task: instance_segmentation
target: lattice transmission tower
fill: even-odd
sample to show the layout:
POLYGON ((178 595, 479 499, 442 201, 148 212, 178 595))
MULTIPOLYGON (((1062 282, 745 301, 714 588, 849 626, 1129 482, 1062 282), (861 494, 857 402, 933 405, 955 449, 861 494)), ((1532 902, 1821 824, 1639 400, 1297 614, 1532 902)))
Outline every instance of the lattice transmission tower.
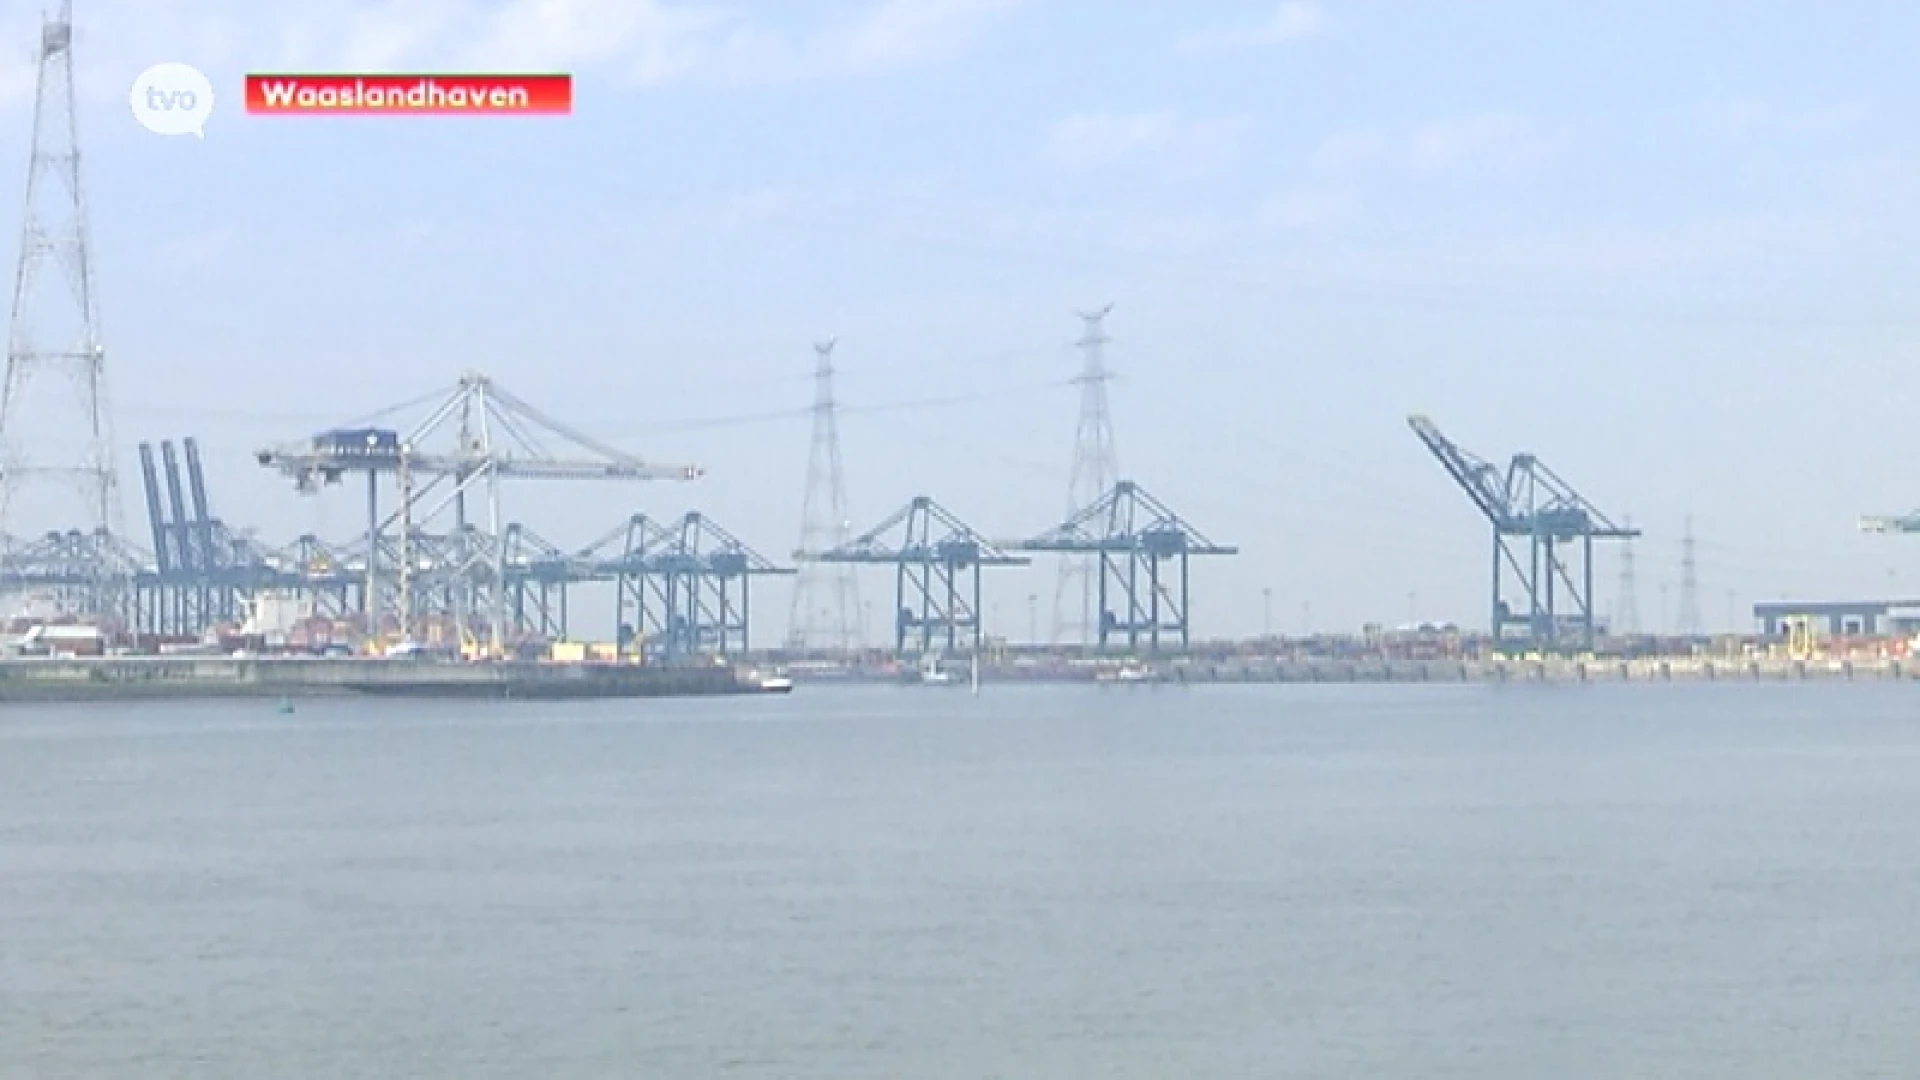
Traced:
POLYGON ((834 339, 815 344, 816 357, 812 439, 804 500, 799 566, 789 618, 789 645, 798 648, 829 648, 850 651, 860 646, 864 638, 864 620, 857 587, 856 566, 846 563, 829 563, 806 558, 845 544, 852 535, 838 433, 833 361, 834 339))
MULTIPOLYGON (((1634 634, 1640 631, 1637 601, 1637 585, 1634 540, 1629 536, 1621 541, 1619 561, 1619 581, 1613 632, 1617 634, 1634 634)), ((1632 528, 1631 518, 1624 518, 1622 524, 1627 530, 1632 528)))
POLYGON ((66 0, 58 15, 44 22, 37 54, 38 73, 23 226, 12 306, 5 383, 0 389, 0 534, 18 530, 26 519, 38 527, 114 535, 120 532, 120 507, 105 374, 105 355, 98 330, 97 303, 78 148, 72 43, 71 0, 66 0))
MULTIPOLYGON (((1083 369, 1074 381, 1080 386, 1080 405, 1066 519, 1070 520, 1102 499, 1118 484, 1119 476, 1107 391, 1111 375, 1105 367, 1103 347, 1109 340, 1104 331, 1104 319, 1114 306, 1110 303, 1096 311, 1079 313, 1085 328, 1077 344, 1083 354, 1083 369)), ((1095 612, 1095 560, 1087 556, 1065 556, 1060 564, 1055 596, 1053 642, 1089 644, 1096 638, 1100 613, 1095 612)))
POLYGON ((1676 630, 1682 636, 1696 636, 1703 632, 1699 603, 1695 543, 1692 518, 1688 516, 1685 521, 1682 545, 1680 594, 1676 630))

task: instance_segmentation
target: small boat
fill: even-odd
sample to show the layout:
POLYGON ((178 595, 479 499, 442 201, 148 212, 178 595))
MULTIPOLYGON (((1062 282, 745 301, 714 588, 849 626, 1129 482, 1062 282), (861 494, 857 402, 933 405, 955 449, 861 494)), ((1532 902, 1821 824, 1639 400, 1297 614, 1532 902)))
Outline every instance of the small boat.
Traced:
POLYGON ((792 692, 794 684, 792 679, 786 676, 778 675, 760 677, 757 681, 759 690, 765 693, 774 693, 783 694, 792 692))
POLYGON ((961 685, 958 674, 943 663, 939 655, 930 655, 924 658, 912 677, 913 681, 921 685, 938 686, 952 686, 961 685))

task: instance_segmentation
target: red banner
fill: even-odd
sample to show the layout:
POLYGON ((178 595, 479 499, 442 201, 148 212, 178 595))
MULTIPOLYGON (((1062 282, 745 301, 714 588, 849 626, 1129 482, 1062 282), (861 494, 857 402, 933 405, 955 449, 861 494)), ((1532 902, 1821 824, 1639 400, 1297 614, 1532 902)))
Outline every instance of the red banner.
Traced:
POLYGON ((359 115, 567 115, 572 109, 571 75, 453 74, 250 74, 246 76, 246 108, 250 114, 359 115))

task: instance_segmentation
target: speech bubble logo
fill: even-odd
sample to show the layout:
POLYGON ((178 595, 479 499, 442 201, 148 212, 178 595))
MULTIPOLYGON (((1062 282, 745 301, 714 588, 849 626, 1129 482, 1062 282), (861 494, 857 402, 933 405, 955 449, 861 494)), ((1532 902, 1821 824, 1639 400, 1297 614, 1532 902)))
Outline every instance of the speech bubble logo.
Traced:
POLYGON ((150 67, 138 76, 131 89, 130 102, 135 119, 148 130, 161 135, 192 135, 204 139, 204 126, 214 107, 214 89, 204 73, 185 63, 162 63, 150 67))

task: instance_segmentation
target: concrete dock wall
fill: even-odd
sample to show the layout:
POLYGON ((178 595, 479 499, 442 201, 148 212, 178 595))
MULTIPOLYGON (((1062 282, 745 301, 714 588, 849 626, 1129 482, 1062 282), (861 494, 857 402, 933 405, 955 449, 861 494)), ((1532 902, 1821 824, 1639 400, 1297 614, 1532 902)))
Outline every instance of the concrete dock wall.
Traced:
POLYGON ((1679 658, 1622 661, 1557 659, 1549 660, 1387 662, 1309 662, 1170 668, 1160 676, 1166 680, 1192 682, 1323 683, 1384 682, 1544 682, 1548 683, 1627 682, 1644 683, 1722 681, 1898 680, 1914 678, 1920 665, 1901 660, 1821 661, 1679 658))
MULTIPOLYGON (((249 697, 302 697, 384 692, 380 684, 409 684, 413 693, 434 693, 424 682, 479 696, 493 696, 487 688, 530 679, 542 681, 547 696, 610 696, 592 685, 602 679, 645 679, 646 689, 630 696, 715 693, 734 676, 721 666, 668 669, 606 665, 458 664, 335 658, 188 657, 171 656, 0 661, 0 701, 28 701, 249 697)), ((1598 683, 1890 681, 1916 678, 1920 665, 1910 660, 1818 661, 1683 658, 1623 661, 1566 659, 1489 661, 1307 661, 1218 665, 1167 665, 1154 668, 1154 682, 1197 684, 1228 683, 1598 683)), ((1047 681, 1093 681, 1092 671, 1048 674, 990 667, 982 670, 982 682, 1047 681)))
POLYGON ((431 694, 436 687, 484 696, 524 687, 559 692, 559 696, 605 696, 610 683, 636 695, 724 693, 735 680, 731 669, 715 666, 675 668, 614 665, 471 664, 332 658, 192 657, 171 656, 12 660, 0 661, 0 701, 28 701, 219 697, 307 697, 365 693, 404 688, 431 694))

